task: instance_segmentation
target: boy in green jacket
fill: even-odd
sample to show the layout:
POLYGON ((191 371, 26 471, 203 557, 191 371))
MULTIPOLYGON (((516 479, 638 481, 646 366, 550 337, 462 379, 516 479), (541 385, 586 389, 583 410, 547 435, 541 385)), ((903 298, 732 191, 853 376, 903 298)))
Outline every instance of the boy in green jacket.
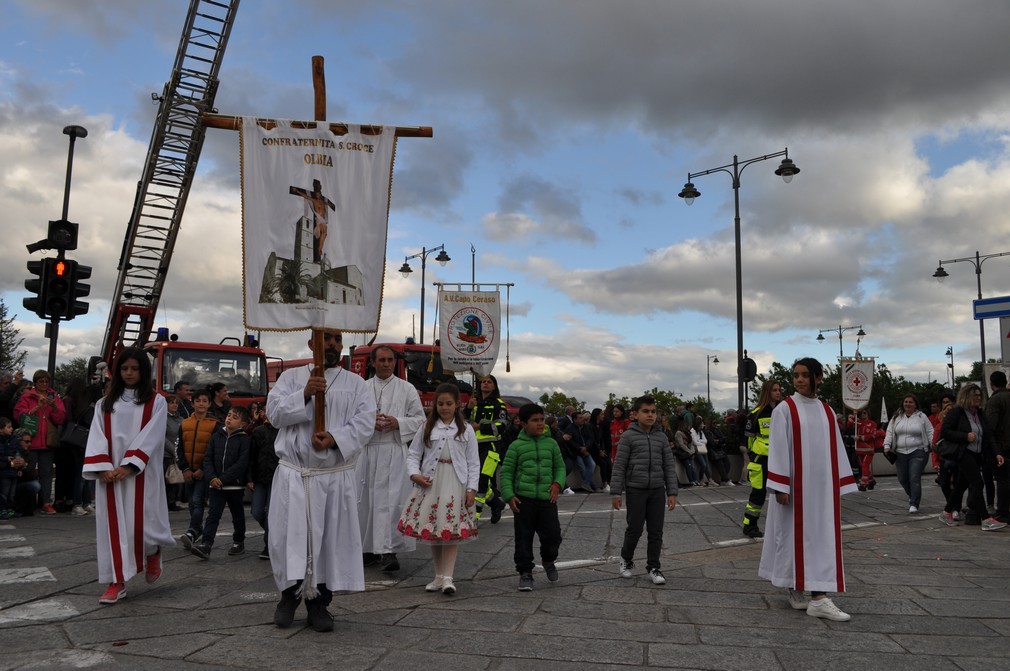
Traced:
POLYGON ((556 502, 566 477, 565 464, 558 444, 546 430, 544 408, 532 403, 520 407, 518 415, 523 428, 506 453, 501 472, 502 495, 513 512, 515 543, 514 560, 520 577, 518 591, 533 591, 533 534, 539 535, 541 560, 548 580, 555 583, 559 578, 555 563, 562 539, 556 502))

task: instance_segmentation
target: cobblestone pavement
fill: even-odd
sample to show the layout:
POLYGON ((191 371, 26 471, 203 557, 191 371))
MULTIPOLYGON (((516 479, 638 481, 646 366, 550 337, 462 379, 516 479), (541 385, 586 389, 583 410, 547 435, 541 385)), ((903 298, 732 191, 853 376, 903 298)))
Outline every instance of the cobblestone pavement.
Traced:
MULTIPOLYGON (((616 560, 625 525, 623 513, 613 512, 608 495, 575 493, 559 500, 563 533, 559 582, 551 584, 537 571, 534 591, 519 593, 512 561, 512 524, 508 511, 498 526, 482 525, 478 541, 462 546, 455 577, 458 593, 450 597, 423 591, 433 572, 426 547, 400 558, 401 570, 392 576, 367 568, 367 592, 336 595, 330 608, 337 625, 334 633, 320 634, 307 628, 301 607, 292 628, 280 630, 271 623, 277 595, 266 562, 257 558, 262 536, 249 537, 246 554, 229 558, 221 548, 203 562, 179 549, 166 549, 164 578, 152 587, 135 577, 126 600, 113 606, 99 606, 93 518, 62 515, 11 520, 0 526, 0 669, 441 669, 521 669, 566 670, 650 668, 733 670, 993 670, 1010 668, 1010 530, 983 533, 979 527, 946 527, 936 518, 943 501, 927 473, 921 513, 908 515, 906 498, 894 478, 881 479, 875 490, 843 497, 847 593, 834 599, 853 619, 845 624, 820 620, 789 608, 785 593, 756 576, 761 543, 743 538, 740 529, 747 486, 682 489, 676 512, 666 516, 663 568, 669 584, 654 587, 644 574, 644 536, 639 545, 639 572, 633 579, 620 579, 616 560)), ((178 534, 186 527, 186 513, 176 512, 170 518, 178 534)))

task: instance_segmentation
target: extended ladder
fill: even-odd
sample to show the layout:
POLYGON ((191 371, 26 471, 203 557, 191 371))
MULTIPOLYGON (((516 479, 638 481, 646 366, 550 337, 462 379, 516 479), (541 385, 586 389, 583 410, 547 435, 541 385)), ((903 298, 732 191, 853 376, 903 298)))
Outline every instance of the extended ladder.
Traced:
POLYGON ((218 85, 218 76, 239 1, 191 0, 182 37, 170 79, 164 87, 142 177, 139 184, 118 267, 119 271, 103 346, 103 359, 109 362, 122 346, 145 344, 150 335, 205 135, 205 128, 200 121, 202 114, 212 112, 218 85))

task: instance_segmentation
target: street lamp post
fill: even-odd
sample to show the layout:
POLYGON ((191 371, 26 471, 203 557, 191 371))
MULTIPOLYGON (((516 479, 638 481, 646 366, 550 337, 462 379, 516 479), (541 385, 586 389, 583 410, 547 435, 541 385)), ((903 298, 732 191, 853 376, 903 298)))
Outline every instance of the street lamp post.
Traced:
MULTIPOLYGON (((940 260, 937 268, 933 275, 940 284, 949 276, 942 264, 962 262, 968 262, 972 263, 975 269, 977 284, 977 299, 982 300, 981 281, 982 264, 988 259, 1010 255, 1010 252, 982 255, 977 250, 975 256, 948 260, 940 260)), ((980 339, 980 351, 982 365, 986 363, 984 324, 984 320, 979 319, 980 339)))
POLYGON ((737 366, 738 408, 744 408, 744 392, 745 386, 743 360, 743 309, 741 259, 741 238, 739 192, 741 172, 750 164, 778 157, 784 156, 779 167, 775 170, 775 174, 781 176, 787 184, 801 171, 788 157, 788 150, 740 161, 735 154, 732 163, 702 171, 688 174, 688 180, 679 195, 689 206, 701 194, 690 180, 718 172, 723 172, 731 176, 734 195, 734 212, 736 291, 737 352, 737 366))
POLYGON ((440 252, 435 258, 443 268, 451 259, 446 252, 443 244, 429 249, 422 247, 422 251, 414 255, 406 256, 404 262, 399 271, 403 277, 408 277, 412 270, 409 261, 416 258, 421 258, 421 292, 420 315, 420 344, 424 344, 424 320, 425 298, 425 282, 426 260, 429 253, 436 251, 440 252))
MULTIPOLYGON (((857 342, 855 354, 859 359, 859 343, 866 334, 861 325, 844 327, 840 325, 836 328, 820 329, 816 340, 820 343, 825 341, 824 332, 837 332, 839 343, 839 366, 844 355, 843 350, 843 334, 845 331, 857 329, 857 342)), ((840 405, 843 417, 845 413, 845 381, 841 369, 839 372, 839 381, 841 386, 840 405)))
MULTIPOLYGON (((826 332, 838 332, 839 348, 839 359, 843 358, 843 332, 845 331, 858 329, 857 338, 860 339, 866 336, 866 334, 863 330, 862 325, 844 327, 840 325, 837 328, 820 329, 816 340, 822 343, 825 339, 823 334, 826 332)), ((858 356, 858 339, 857 341, 856 355, 858 356)))
POLYGON ((710 384, 710 365, 714 363, 714 364, 718 364, 719 362, 717 355, 706 355, 707 360, 706 363, 706 370, 707 392, 707 398, 709 406, 711 407, 710 384))

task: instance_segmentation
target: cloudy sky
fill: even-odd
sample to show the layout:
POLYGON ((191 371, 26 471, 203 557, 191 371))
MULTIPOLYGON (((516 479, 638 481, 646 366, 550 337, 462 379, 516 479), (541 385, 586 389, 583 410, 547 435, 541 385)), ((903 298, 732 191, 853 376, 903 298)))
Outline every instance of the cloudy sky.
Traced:
MULTIPOLYGON (((802 172, 788 185, 774 175, 779 158, 749 165, 741 179, 745 345, 761 370, 808 354, 835 363, 839 327, 862 326, 867 334, 859 349, 912 380, 945 379, 948 345, 959 375, 979 356, 979 329, 971 314, 977 283, 972 263, 945 264, 950 277, 941 285, 931 278, 939 260, 1009 252, 1010 4, 999 0, 889 0, 787 0, 679 2, 667 0, 472 3, 445 1, 243 0, 224 59, 216 105, 222 113, 312 119, 311 56, 325 57, 329 120, 434 127, 434 138, 400 140, 394 176, 380 340, 401 341, 419 320, 420 272, 405 280, 396 272, 405 256, 443 243, 453 260, 444 268, 429 263, 427 281, 469 282, 474 257, 478 282, 511 282, 511 372, 506 374, 504 350, 496 369, 504 392, 532 396, 558 389, 591 403, 657 386, 688 397, 706 394, 706 355, 720 357, 711 368, 711 395, 718 408, 736 405, 736 336, 732 181, 722 172, 693 180, 702 195, 690 208, 677 196, 689 174, 786 149, 802 172)), ((0 264, 0 288, 31 353, 29 368, 45 366, 44 323, 21 307, 28 256, 24 245, 44 237, 46 221, 61 215, 69 123, 89 130, 76 149, 69 219, 81 223, 80 260, 95 267, 90 315, 62 325, 58 360, 100 352, 127 222, 157 109, 151 99, 169 78, 189 2, 8 0, 0 30, 0 207, 6 263, 0 264)), ((188 340, 242 335, 238 133, 210 130, 189 202, 157 321, 188 340)), ((1010 259, 992 258, 983 265, 983 297, 1010 295, 1010 259)), ((263 335, 268 355, 303 356, 304 333, 263 335)), ((996 320, 986 328, 987 356, 999 358, 1001 335, 996 320)), ((855 329, 842 331, 845 355, 855 352, 855 329)), ((425 311, 430 336, 434 292, 425 311)))

